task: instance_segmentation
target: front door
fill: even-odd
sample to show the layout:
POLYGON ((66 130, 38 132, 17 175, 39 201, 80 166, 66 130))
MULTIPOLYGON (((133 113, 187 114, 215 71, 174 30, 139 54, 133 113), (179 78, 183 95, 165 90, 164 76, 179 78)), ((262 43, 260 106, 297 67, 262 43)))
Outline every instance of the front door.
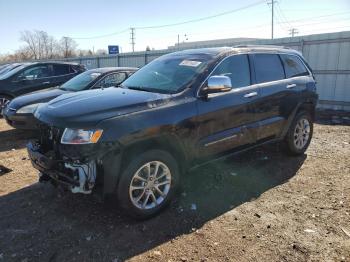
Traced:
POLYGON ((211 75, 224 75, 231 78, 232 90, 228 92, 209 95, 208 99, 203 99, 199 98, 197 102, 198 112, 198 144, 199 158, 204 158, 208 156, 226 152, 232 149, 255 143, 256 129, 254 113, 255 109, 255 104, 259 96, 259 87, 251 84, 250 63, 247 55, 233 55, 224 59, 214 70, 211 75))
POLYGON ((19 95, 39 90, 52 86, 51 84, 51 80, 52 72, 48 66, 44 64, 42 65, 36 65, 26 69, 20 73, 12 80, 16 86, 15 91, 16 89, 16 95, 19 95))

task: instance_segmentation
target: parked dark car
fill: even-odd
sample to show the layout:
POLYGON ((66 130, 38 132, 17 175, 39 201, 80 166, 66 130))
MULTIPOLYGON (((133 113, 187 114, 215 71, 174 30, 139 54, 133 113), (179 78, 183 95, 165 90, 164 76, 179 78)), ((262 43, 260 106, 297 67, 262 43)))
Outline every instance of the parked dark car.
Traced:
POLYGON ((104 196, 114 194, 122 208, 129 214, 138 218, 146 218, 154 215, 167 205, 174 195, 181 176, 189 169, 213 160, 249 149, 259 145, 279 141, 283 143, 288 153, 295 155, 303 154, 311 141, 317 96, 315 81, 311 70, 299 52, 289 49, 274 47, 240 46, 242 47, 202 49, 183 51, 162 56, 142 68, 125 81, 122 88, 114 88, 86 91, 61 96, 38 108, 34 114, 41 123, 41 138, 28 144, 28 150, 32 163, 40 172, 40 181, 49 181, 66 186, 74 193, 100 193, 104 196))
POLYGON ((5 73, 0 75, 0 113, 6 104, 14 98, 20 95, 43 89, 60 85, 75 76, 86 70, 84 66, 76 63, 54 62, 36 62, 34 63, 25 63, 5 73))
POLYGON ((3 114, 8 124, 15 128, 24 129, 37 129, 37 121, 33 114, 39 104, 45 103, 59 96, 60 95, 84 90, 110 87, 119 85, 139 68, 119 67, 107 67, 105 68, 99 68, 86 71, 74 77, 60 86, 43 90, 20 96, 12 100, 5 108, 3 114))
POLYGON ((8 64, 0 66, 0 75, 3 74, 4 74, 24 64, 22 63, 14 63, 12 64, 8 64))

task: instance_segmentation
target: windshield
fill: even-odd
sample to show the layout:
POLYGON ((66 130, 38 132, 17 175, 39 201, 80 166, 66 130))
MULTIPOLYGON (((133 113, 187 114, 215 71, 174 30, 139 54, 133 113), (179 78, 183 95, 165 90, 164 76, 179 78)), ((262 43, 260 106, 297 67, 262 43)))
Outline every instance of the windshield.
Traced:
POLYGON ((22 64, 11 64, 6 67, 1 69, 0 72, 0 79, 5 79, 13 75, 18 72, 22 69, 25 68, 26 65, 22 64))
POLYGON ((151 62, 136 72, 125 81, 123 82, 122 86, 126 88, 161 93, 176 93, 182 90, 198 77, 197 76, 204 71, 208 63, 208 59, 201 56, 180 55, 166 55, 151 62))
POLYGON ((61 84, 60 89, 72 91, 79 91, 83 90, 98 77, 102 74, 100 72, 92 71, 87 71, 85 72, 80 74, 74 77, 62 85, 61 84))

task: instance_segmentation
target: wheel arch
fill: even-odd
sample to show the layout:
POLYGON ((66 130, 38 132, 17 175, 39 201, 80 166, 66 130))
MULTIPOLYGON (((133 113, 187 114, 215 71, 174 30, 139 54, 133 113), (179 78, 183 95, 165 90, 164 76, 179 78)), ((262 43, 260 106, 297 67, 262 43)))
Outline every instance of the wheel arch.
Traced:
POLYGON ((0 96, 4 96, 9 97, 12 99, 16 98, 15 97, 13 94, 6 92, 1 92, 0 90, 0 96))
POLYGON ((131 144, 127 145, 122 151, 122 160, 123 166, 130 161, 130 157, 134 155, 145 151, 152 150, 156 149, 165 151, 169 153, 178 161, 179 165, 181 171, 186 168, 187 157, 184 151, 178 138, 171 135, 163 135, 165 136, 154 137, 136 141, 131 144))
POLYGON ((165 151, 172 155, 179 165, 180 173, 182 173, 186 171, 188 167, 188 160, 187 156, 182 148, 181 144, 178 138, 174 136, 168 135, 153 137, 135 141, 132 143, 125 145, 121 145, 121 147, 117 154, 107 154, 103 159, 104 173, 104 195, 113 194, 119 183, 121 177, 121 173, 124 168, 126 168, 127 164, 131 161, 132 157, 142 152, 156 149, 165 151))
POLYGON ((312 121, 314 121, 316 116, 316 103, 310 100, 305 100, 307 101, 299 102, 297 105, 289 115, 287 121, 287 123, 284 128, 280 137, 281 137, 282 140, 286 135, 295 117, 299 112, 304 111, 309 112, 312 119, 312 121))

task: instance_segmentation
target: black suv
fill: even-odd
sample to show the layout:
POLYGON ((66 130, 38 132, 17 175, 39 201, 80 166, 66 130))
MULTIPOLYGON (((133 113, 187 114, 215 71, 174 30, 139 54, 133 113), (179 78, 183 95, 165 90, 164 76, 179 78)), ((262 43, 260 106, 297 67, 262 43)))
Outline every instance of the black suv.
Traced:
POLYGON ((40 172, 40 181, 49 181, 66 186, 74 193, 100 193, 104 196, 115 193, 120 205, 128 214, 140 218, 145 218, 155 214, 168 204, 175 192, 181 176, 191 167, 270 142, 282 141, 289 153, 296 155, 304 153, 310 142, 313 131, 313 122, 317 100, 315 81, 311 70, 299 52, 279 47, 240 46, 231 48, 217 48, 190 50, 165 55, 153 61, 135 73, 122 84, 122 88, 114 88, 86 91, 61 96, 38 108, 35 115, 41 123, 41 138, 28 144, 28 151, 33 164, 40 172))
POLYGON ((54 62, 35 62, 33 63, 24 63, 7 72, 0 75, 0 112, 9 101, 18 96, 27 93, 51 87, 60 85, 80 73, 86 70, 84 66, 76 63, 54 62))

